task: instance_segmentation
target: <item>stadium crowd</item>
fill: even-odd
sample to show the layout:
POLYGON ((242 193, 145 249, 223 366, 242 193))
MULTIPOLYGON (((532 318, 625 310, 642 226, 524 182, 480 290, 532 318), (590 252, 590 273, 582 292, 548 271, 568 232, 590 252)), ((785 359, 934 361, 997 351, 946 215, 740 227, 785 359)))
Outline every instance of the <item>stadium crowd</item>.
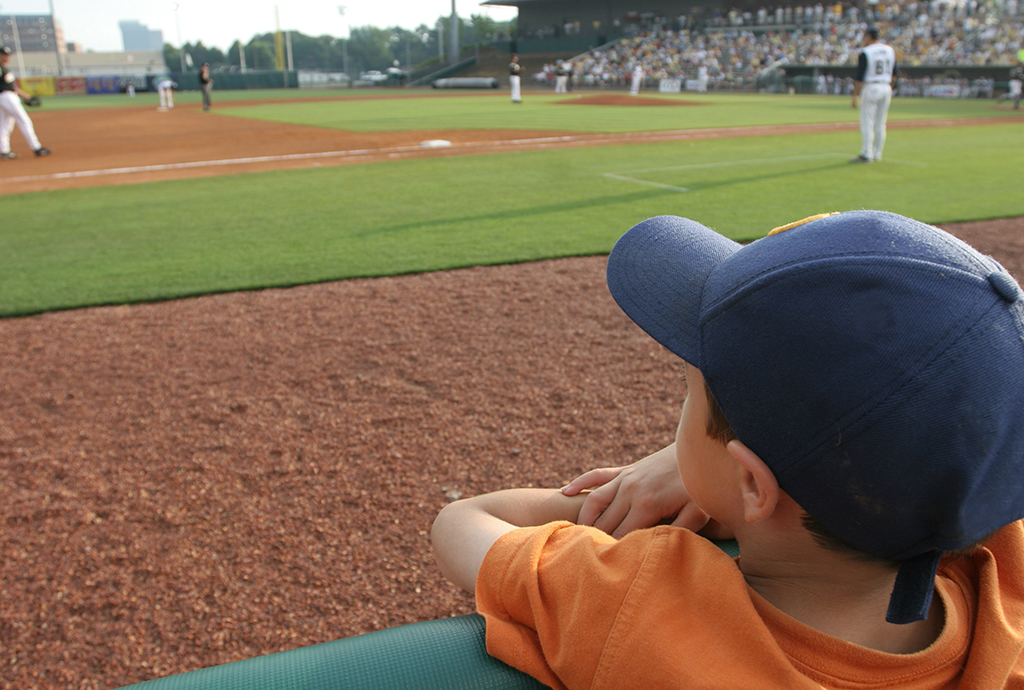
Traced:
MULTIPOLYGON (((708 83, 713 89, 745 86, 786 65, 854 65, 867 27, 876 25, 895 50, 900 65, 1014 65, 1018 51, 1024 47, 1024 6, 1016 0, 1006 0, 1000 13, 973 0, 954 5, 934 1, 876 5, 863 12, 855 6, 821 4, 763 9, 756 12, 696 13, 670 19, 653 17, 621 28, 629 35, 611 46, 595 49, 571 62, 573 83, 592 85, 628 84, 634 65, 639 62, 648 81, 666 78, 697 80, 699 71, 706 70, 708 83)), ((817 87, 818 92, 843 93, 849 87, 838 84, 817 87)), ((544 81, 558 66, 548 64, 535 78, 544 81)), ((903 95, 912 95, 921 86, 907 81, 903 95)), ((976 94, 985 93, 986 85, 970 85, 976 94)))

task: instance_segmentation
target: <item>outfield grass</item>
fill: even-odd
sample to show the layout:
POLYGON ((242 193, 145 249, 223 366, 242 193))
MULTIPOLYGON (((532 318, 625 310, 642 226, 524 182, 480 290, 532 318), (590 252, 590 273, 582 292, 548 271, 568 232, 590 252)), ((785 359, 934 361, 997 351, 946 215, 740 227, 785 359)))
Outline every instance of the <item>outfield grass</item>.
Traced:
MULTIPOLYGON (((0 236, 0 316, 82 306, 163 299, 214 292, 569 256, 606 253, 624 231, 643 218, 660 214, 688 215, 742 241, 760 237, 772 227, 822 211, 880 207, 934 223, 1024 215, 1024 196, 1019 193, 1019 172, 1024 166, 1024 117, 1021 123, 891 131, 883 164, 851 167, 847 160, 858 151, 859 134, 847 132, 588 148, 413 160, 7 196, 0 236)), ((747 100, 762 112, 775 101, 747 100)))

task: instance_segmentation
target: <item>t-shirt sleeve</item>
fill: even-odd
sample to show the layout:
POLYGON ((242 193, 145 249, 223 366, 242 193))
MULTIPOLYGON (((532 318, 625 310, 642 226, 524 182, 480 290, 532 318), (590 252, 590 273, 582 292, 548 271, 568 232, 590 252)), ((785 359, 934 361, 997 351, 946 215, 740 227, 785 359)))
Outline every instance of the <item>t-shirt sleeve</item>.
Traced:
POLYGON ((477 578, 476 591, 477 608, 486 618, 487 652, 554 688, 564 687, 558 677, 573 678, 579 685, 588 686, 600 663, 603 647, 624 599, 651 543, 648 539, 625 540, 625 545, 597 529, 577 526, 567 522, 557 522, 541 526, 516 530, 501 537, 489 550, 477 578))

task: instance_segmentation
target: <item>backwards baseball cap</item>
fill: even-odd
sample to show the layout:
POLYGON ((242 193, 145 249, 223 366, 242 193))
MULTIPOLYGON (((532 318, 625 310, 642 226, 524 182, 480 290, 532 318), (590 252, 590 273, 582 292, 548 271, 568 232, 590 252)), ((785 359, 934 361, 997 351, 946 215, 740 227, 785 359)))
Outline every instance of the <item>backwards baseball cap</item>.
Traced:
POLYGON ((773 471, 782 489, 830 532, 857 549, 901 563, 886 617, 892 623, 907 623, 927 617, 942 552, 964 548, 1024 515, 1024 292, 1002 266, 940 229, 885 211, 858 211, 817 216, 786 226, 744 247, 691 220, 666 215, 640 222, 619 240, 608 259, 609 290, 625 313, 662 345, 698 368, 734 431, 773 471))

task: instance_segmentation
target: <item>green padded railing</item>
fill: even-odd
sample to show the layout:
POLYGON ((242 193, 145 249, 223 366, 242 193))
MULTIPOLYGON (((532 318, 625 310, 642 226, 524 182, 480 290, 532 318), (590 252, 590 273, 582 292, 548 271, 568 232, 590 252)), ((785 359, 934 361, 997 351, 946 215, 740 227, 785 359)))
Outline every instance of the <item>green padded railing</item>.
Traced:
MULTIPOLYGON (((527 675, 488 655, 485 646, 485 625, 482 615, 473 614, 463 616, 416 623, 147 681, 121 688, 135 690, 540 690, 546 687, 527 675)), ((716 542, 729 556, 739 555, 736 541, 716 542)))
POLYGON ((458 690, 469 688, 484 690, 535 690, 547 687, 530 677, 488 655, 484 643, 484 618, 477 614, 410 624, 366 634, 142 682, 128 687, 132 690, 395 690, 403 689, 458 690))

